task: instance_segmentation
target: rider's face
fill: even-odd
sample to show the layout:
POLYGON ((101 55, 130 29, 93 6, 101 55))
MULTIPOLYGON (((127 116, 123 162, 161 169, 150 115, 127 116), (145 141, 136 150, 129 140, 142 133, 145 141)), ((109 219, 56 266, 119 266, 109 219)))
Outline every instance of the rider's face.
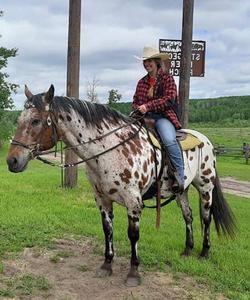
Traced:
POLYGON ((157 69, 157 65, 155 60, 153 59, 148 59, 143 61, 143 65, 146 70, 149 74, 153 74, 156 73, 157 69))

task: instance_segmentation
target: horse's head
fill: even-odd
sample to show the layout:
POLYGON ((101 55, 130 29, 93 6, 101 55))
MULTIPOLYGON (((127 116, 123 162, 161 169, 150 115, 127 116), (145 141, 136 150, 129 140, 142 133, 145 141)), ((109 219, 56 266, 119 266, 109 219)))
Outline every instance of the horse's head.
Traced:
POLYGON ((8 153, 7 160, 10 172, 20 172, 24 170, 30 160, 40 153, 40 151, 48 150, 54 146, 58 138, 56 126, 54 122, 55 117, 53 113, 50 109, 50 104, 54 96, 54 87, 52 84, 46 93, 34 95, 30 92, 27 86, 25 86, 25 94, 27 98, 22 112, 18 120, 18 125, 8 153))

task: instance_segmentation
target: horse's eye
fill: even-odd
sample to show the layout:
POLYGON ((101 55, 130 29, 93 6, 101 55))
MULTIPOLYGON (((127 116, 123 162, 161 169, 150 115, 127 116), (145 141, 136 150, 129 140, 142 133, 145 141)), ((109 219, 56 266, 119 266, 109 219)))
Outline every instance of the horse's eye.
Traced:
POLYGON ((42 121, 38 119, 34 119, 33 121, 32 119, 31 125, 34 126, 38 126, 41 122, 42 121))

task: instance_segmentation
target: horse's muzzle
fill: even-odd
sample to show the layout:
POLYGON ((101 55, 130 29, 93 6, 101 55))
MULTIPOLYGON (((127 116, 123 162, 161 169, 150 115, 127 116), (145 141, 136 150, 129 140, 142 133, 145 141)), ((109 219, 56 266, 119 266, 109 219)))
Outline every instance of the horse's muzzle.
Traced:
POLYGON ((7 162, 9 170, 10 171, 16 173, 24 171, 27 165, 28 161, 28 160, 26 161, 22 159, 18 158, 14 156, 10 156, 7 158, 7 162))

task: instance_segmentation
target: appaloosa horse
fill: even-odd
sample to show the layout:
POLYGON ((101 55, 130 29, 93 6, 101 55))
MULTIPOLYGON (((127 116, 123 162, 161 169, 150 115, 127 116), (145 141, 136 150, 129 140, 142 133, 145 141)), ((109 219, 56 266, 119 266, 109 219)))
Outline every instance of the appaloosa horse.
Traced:
MULTIPOLYGON (((154 151, 145 128, 137 122, 104 105, 79 100, 67 97, 54 96, 54 88, 52 84, 47 92, 33 95, 26 86, 25 93, 27 98, 24 109, 19 118, 17 131, 10 147, 7 159, 9 170, 13 172, 20 172, 25 169, 29 161, 45 150, 52 148, 58 140, 62 140, 68 146, 73 148, 80 158, 86 161, 86 170, 95 195, 95 199, 100 210, 106 243, 105 258, 99 273, 102 277, 112 274, 112 262, 114 254, 113 245, 113 229, 112 224, 113 214, 112 203, 116 202, 127 208, 128 220, 128 234, 131 244, 131 266, 126 281, 127 286, 137 286, 140 282, 140 276, 138 271, 139 261, 137 250, 137 245, 139 238, 139 222, 143 204, 142 197, 155 182, 157 175, 155 165, 155 159, 161 166, 162 156, 161 150, 154 151)), ((203 247, 200 256, 207 257, 210 246, 210 238, 209 234, 211 218, 213 216, 217 231, 232 235, 234 231, 234 217, 222 194, 215 166, 215 157, 212 144, 206 137, 198 132, 190 130, 184 130, 199 138, 201 142, 197 147, 183 152, 185 167, 185 191, 181 194, 177 195, 186 225, 186 242, 183 255, 189 255, 193 247, 192 213, 188 201, 188 189, 191 183, 195 186, 200 196, 201 219, 204 226, 203 247)), ((165 169, 162 175, 164 179, 161 189, 161 193, 166 196, 172 194, 165 169)))

